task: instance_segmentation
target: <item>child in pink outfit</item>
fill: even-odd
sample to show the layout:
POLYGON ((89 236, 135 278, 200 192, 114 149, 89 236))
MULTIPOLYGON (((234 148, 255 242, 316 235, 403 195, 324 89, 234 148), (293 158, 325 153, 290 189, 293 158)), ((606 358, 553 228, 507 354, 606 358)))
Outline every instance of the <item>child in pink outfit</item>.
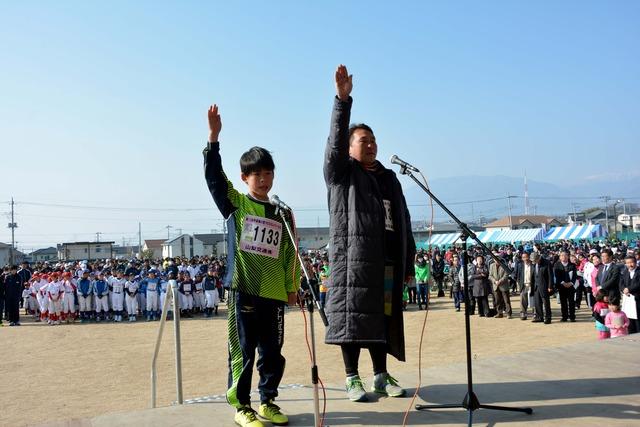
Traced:
POLYGON ((628 330, 630 322, 625 313, 620 310, 620 305, 618 301, 612 300, 609 304, 609 312, 605 318, 605 325, 609 328, 611 337, 611 338, 629 335, 628 330))
POLYGON ((609 329, 605 325, 605 318, 609 311, 609 306, 607 300, 608 298, 604 291, 599 290, 596 295, 596 303, 593 308, 593 316, 595 320, 595 326, 598 333, 598 338, 602 340, 610 338, 610 333, 609 329))

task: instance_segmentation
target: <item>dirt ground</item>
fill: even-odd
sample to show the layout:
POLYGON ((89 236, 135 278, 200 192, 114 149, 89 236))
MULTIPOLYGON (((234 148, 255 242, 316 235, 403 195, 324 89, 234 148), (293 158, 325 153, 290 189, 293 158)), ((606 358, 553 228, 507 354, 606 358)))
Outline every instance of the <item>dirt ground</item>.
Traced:
MULTIPOLYGON (((80 324, 53 326, 33 322, 24 316, 22 327, 0 327, 0 426, 18 426, 89 417, 105 413, 146 408, 150 406, 150 365, 159 322, 80 324)), ((503 319, 471 317, 473 357, 477 359, 596 340, 597 336, 586 307, 578 311, 578 323, 559 323, 559 305, 553 300, 554 321, 551 325, 537 324, 520 320, 516 314, 513 319, 503 319)), ((211 319, 187 319, 182 322, 183 389, 185 399, 224 393, 227 379, 226 312, 224 306, 219 317, 211 319)), ((425 330, 422 357, 422 368, 465 361, 464 334, 464 315, 453 310, 453 302, 448 298, 433 299, 425 330)), ((288 312, 285 318, 285 343, 283 351, 287 364, 282 384, 310 384, 309 358, 305 340, 304 319, 299 309, 288 312)), ((420 334, 426 313, 410 305, 405 315, 405 332, 408 362, 401 363, 390 357, 389 372, 416 372, 417 379, 420 334)), ((175 399, 175 378, 172 324, 167 324, 158 365, 158 406, 170 405, 175 399)), ((319 316, 315 315, 318 366, 321 379, 327 384, 339 384, 345 379, 339 347, 323 344, 324 331, 319 316)), ((368 379, 372 374, 369 356, 364 352, 360 364, 361 375, 368 379)))

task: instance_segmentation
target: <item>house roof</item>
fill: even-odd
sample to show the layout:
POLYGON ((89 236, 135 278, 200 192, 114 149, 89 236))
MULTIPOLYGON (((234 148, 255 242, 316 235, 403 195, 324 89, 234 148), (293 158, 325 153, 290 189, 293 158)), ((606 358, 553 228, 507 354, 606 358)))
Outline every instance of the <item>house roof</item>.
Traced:
POLYGON ((110 241, 90 242, 85 241, 83 242, 67 242, 59 244, 61 245, 98 245, 109 244, 113 244, 115 243, 114 241, 110 241))
POLYGON ((0 242, 0 249, 3 248, 10 248, 11 246, 11 245, 0 242))
POLYGON ((317 235, 329 235, 329 227, 298 227, 296 230, 298 238, 302 238, 313 237, 317 235))
POLYGON ((225 236, 223 233, 210 233, 208 234, 194 234, 195 238, 201 241, 206 245, 214 245, 224 240, 225 236))
POLYGON ((170 244, 180 239, 185 236, 188 237, 192 237, 197 240, 201 241, 201 240, 194 236, 192 236, 188 234, 182 234, 171 239, 165 240, 163 241, 163 245, 170 244))
POLYGON ((144 240, 144 244, 148 247, 146 248, 155 249, 161 249, 162 245, 165 241, 165 239, 148 239, 144 240))
POLYGON ((602 215, 603 216, 605 216, 605 211, 602 209, 598 209, 591 211, 588 213, 584 213, 584 217, 587 219, 592 219, 602 215))
MULTIPOLYGON (((515 215, 511 217, 513 225, 520 225, 527 221, 535 225, 544 224, 548 224, 552 222, 557 220, 557 218, 540 215, 515 215)), ((501 227, 507 227, 511 225, 511 221, 508 215, 490 223, 486 224, 486 228, 501 227)))
POLYGON ((31 252, 31 256, 48 254, 55 253, 57 253, 57 249, 53 247, 47 247, 49 248, 45 248, 34 250, 36 251, 31 252))

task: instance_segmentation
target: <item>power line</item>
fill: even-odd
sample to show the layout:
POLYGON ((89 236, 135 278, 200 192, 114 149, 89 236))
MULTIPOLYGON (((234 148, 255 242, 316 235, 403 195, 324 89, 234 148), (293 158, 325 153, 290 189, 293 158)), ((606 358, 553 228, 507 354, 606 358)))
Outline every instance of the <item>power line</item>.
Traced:
MULTIPOLYGON (((119 211, 178 212, 186 212, 209 211, 215 210, 214 206, 205 208, 198 207, 188 208, 162 208, 140 207, 124 207, 102 206, 74 205, 37 202, 30 202, 16 202, 16 204, 35 206, 71 209, 104 210, 119 211)), ((603 196, 545 196, 531 197, 530 195, 529 199, 546 200, 597 200, 603 196)), ((456 201, 444 202, 448 205, 459 205, 507 200, 505 195, 500 197, 462 201, 456 201)), ((296 211, 303 212, 327 211, 327 207, 306 207, 302 208, 295 208, 296 211)), ((634 197, 612 196, 613 199, 640 200, 640 197, 634 197)), ((419 207, 430 206, 430 204, 415 203, 407 205, 410 207, 419 207)), ((509 197, 514 198, 524 199, 524 196, 513 195, 509 197)))
POLYGON ((20 202, 19 204, 25 205, 60 208, 73 209, 103 210, 122 211, 145 211, 168 212, 177 212, 200 211, 210 211, 215 209, 214 207, 202 208, 160 208, 138 207, 120 207, 98 206, 67 205, 62 204, 58 204, 35 202, 20 202))

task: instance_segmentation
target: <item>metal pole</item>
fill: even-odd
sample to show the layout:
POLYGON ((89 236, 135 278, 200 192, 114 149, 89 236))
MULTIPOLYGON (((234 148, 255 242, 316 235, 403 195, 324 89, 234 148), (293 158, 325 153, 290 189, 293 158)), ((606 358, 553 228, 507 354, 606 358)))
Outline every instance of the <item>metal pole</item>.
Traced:
POLYGON ((605 220, 607 233, 609 233, 610 229, 609 225, 608 210, 608 206, 609 196, 604 196, 602 197, 605 203, 605 220))
POLYGON ((176 280, 170 280, 170 288, 173 295, 173 310, 175 347, 176 363, 176 377, 177 399, 178 404, 183 404, 182 376, 180 336, 180 306, 178 298, 178 288, 176 280))
POLYGON ((510 229, 513 229, 513 223, 511 205, 511 197, 509 194, 507 195, 508 205, 509 219, 510 225, 510 229))
POLYGON ((154 354, 152 359, 151 370, 151 408, 156 408, 156 394, 157 382, 156 365, 165 324, 169 305, 173 297, 172 293, 168 292, 163 305, 162 310, 160 321, 160 325, 158 333, 154 350, 154 354))
POLYGON ((312 366, 311 370, 313 389, 314 411, 314 426, 321 427, 320 411, 319 407, 318 370, 316 363, 316 351, 314 325, 313 306, 315 301, 324 324, 328 325, 325 313, 317 298, 307 270, 302 258, 298 249, 298 244, 295 239, 291 229, 282 210, 280 210, 280 215, 284 223, 291 241, 296 250, 297 255, 311 295, 311 300, 307 300, 307 305, 309 313, 309 326, 311 329, 311 362, 312 366))
POLYGON ((228 231, 227 230, 227 224, 226 220, 224 221, 223 222, 223 227, 224 245, 224 255, 226 256, 228 255, 227 240, 228 231))
POLYGON ((15 255, 15 238, 14 233, 17 226, 17 225, 14 221, 14 201, 12 197, 11 200, 11 223, 8 225, 11 229, 11 237, 12 241, 10 253, 10 264, 14 265, 15 255))
POLYGON ((141 242, 142 244, 141 233, 141 224, 139 221, 139 237, 138 254, 139 258, 142 260, 142 249, 141 242))

